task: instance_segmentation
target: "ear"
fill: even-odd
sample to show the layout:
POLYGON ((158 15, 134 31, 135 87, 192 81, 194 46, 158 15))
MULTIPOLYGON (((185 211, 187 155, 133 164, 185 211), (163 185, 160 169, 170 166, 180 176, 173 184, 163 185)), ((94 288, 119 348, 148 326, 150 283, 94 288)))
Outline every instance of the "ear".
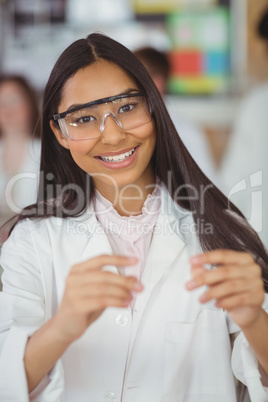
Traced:
POLYGON ((59 128, 54 124, 52 120, 50 120, 49 125, 50 123, 50 127, 54 134, 57 140, 64 148, 69 149, 69 142, 64 136, 59 128))

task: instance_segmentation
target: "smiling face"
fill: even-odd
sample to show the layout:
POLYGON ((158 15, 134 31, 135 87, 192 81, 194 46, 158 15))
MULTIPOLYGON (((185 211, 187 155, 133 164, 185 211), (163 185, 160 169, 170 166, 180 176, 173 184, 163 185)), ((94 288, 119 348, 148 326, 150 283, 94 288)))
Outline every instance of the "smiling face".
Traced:
MULTIPOLYGON (((74 160, 79 167, 92 176, 96 188, 104 195, 114 191, 115 184, 120 189, 130 184, 138 185, 141 189, 154 182, 154 177, 151 160, 155 148, 156 140, 155 128, 152 120, 136 128, 125 130, 119 127, 113 117, 109 116, 105 119, 105 125, 102 134, 97 138, 79 141, 75 141, 65 138, 60 130, 51 123, 51 127, 61 145, 69 150, 74 160)), ((103 60, 101 60, 79 71, 65 83, 61 101, 57 113, 63 113, 73 105, 78 105, 104 98, 135 91, 140 92, 134 80, 130 78, 126 72, 117 65, 103 60)), ((101 105, 105 113, 106 104, 101 105)), ((107 108, 109 112, 109 103, 107 108)))

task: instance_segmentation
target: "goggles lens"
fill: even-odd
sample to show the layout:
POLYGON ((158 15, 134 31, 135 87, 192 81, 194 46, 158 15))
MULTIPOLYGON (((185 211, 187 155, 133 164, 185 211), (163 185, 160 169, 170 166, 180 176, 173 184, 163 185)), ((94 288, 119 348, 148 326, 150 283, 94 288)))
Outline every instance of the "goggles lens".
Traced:
POLYGON ((131 96, 120 97, 104 103, 91 105, 69 113, 63 118, 59 119, 60 128, 67 137, 72 140, 80 140, 93 139, 99 137, 104 130, 105 122, 110 116, 118 126, 123 130, 131 130, 145 124, 151 120, 151 113, 146 98, 143 96, 133 96, 131 93, 131 96))

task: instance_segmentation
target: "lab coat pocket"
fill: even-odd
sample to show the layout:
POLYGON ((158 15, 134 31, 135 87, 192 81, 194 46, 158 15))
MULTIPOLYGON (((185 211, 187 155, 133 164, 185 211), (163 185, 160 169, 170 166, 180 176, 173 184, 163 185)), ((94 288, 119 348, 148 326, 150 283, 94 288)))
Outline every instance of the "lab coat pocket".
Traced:
POLYGON ((188 322, 167 322, 165 332, 165 387, 166 395, 173 398, 177 401, 184 400, 184 396, 189 395, 222 395, 226 394, 226 382, 225 371, 226 373, 223 345, 220 315, 220 311, 204 310, 192 321, 188 322))

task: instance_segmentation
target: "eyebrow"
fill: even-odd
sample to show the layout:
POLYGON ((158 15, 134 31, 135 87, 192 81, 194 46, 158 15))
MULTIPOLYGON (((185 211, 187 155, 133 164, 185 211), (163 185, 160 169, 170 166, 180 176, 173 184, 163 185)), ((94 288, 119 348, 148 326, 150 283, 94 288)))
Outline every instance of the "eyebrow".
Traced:
MULTIPOLYGON (((139 90, 136 88, 129 88, 120 93, 111 96, 109 97, 114 97, 124 95, 126 95, 137 92, 138 94, 139 90)), ((66 110, 66 112, 69 112, 71 110, 84 105, 86 103, 78 104, 80 103, 76 103, 69 106, 66 110)), ((102 98, 98 100, 105 99, 107 98, 102 98)), ((93 102, 97 101, 95 100, 91 101, 93 102)), ((89 103, 88 101, 87 103, 89 103)))

